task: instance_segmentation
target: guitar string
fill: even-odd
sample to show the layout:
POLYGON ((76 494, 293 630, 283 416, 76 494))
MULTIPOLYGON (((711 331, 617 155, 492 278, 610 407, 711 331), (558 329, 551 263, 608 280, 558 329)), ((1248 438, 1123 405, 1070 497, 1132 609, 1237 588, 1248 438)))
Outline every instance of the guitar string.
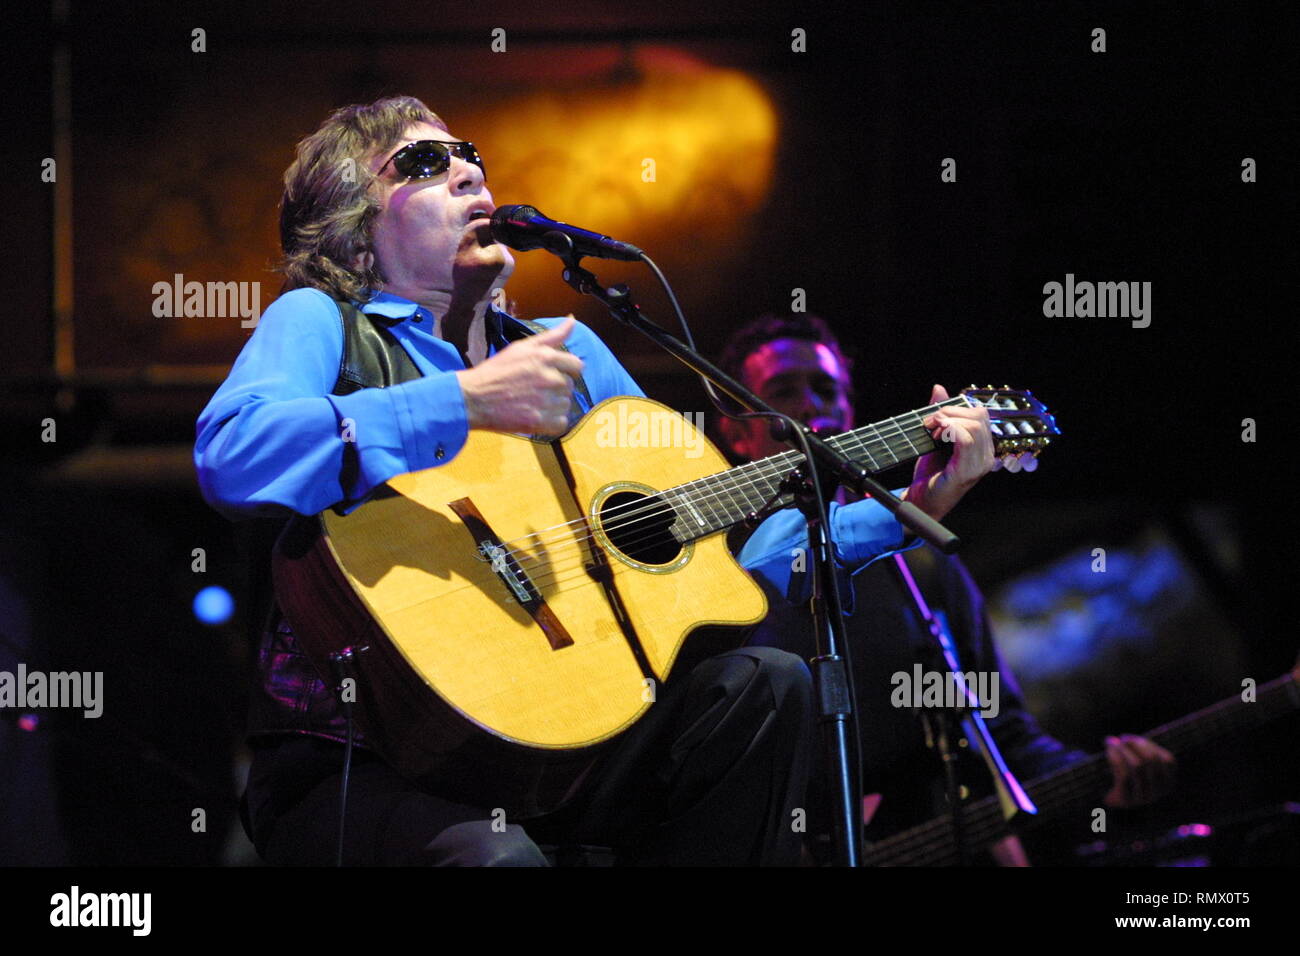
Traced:
MULTIPOLYGON (((1060 779, 1054 779, 1054 774, 1025 785, 1035 803, 1085 798, 1095 792, 1097 786, 1086 778, 1095 777, 1103 759, 1095 755, 1062 770, 1060 779)), ((920 844, 930 844, 931 853, 929 858, 948 858, 956 852, 951 843, 951 822, 946 818, 938 818, 898 836, 904 838, 881 841, 882 852, 909 857, 915 857, 914 849, 920 844), (944 845, 933 847, 936 837, 942 839, 945 835, 949 838, 944 845)), ((1003 819, 996 795, 983 798, 964 809, 963 826, 968 836, 977 844, 987 841, 1009 828, 1003 819)))
MULTIPOLYGON (((628 541, 617 541, 619 550, 627 550, 650 543, 683 545, 689 541, 707 537, 739 522, 744 517, 723 512, 723 523, 715 527, 713 523, 718 517, 716 506, 709 506, 714 513, 704 532, 683 541, 673 533, 673 526, 681 516, 680 511, 669 502, 656 499, 645 505, 646 498, 626 506, 619 506, 603 514, 602 527, 609 527, 608 515, 626 508, 640 508, 633 515, 643 514, 647 516, 636 520, 622 520, 615 525, 621 530, 641 522, 653 520, 671 510, 674 517, 666 529, 658 525, 649 533, 628 541)), ((900 415, 889 422, 897 433, 894 437, 883 434, 883 428, 876 427, 877 434, 868 443, 862 437, 869 429, 861 429, 836 437, 841 439, 841 447, 852 455, 865 453, 877 470, 881 470, 871 454, 870 445, 886 445, 885 450, 895 459, 885 467, 902 463, 905 459, 918 457, 923 453, 905 430, 898 425, 898 421, 907 419, 909 415, 900 415), (909 450, 912 454, 901 456, 896 452, 909 450), (906 447, 894 440, 901 436, 906 447), (858 447, 853 449, 850 443, 855 443, 858 447)), ((694 496, 691 500, 701 503, 710 499, 725 502, 725 507, 735 507, 737 492, 748 490, 743 483, 734 477, 738 472, 754 466, 756 476, 769 484, 774 477, 784 478, 785 473, 766 466, 781 458, 787 465, 796 463, 800 457, 794 453, 787 453, 716 475, 706 476, 705 480, 727 477, 730 485, 710 494, 694 496)), ((596 536, 595 532, 574 536, 572 546, 567 535, 556 539, 565 542, 565 546, 556 550, 559 561, 552 555, 534 556, 515 548, 506 550, 505 554, 516 560, 522 570, 529 564, 550 563, 553 577, 566 568, 558 562, 567 558, 571 548, 579 553, 580 563, 582 546, 596 536)), ((934 447, 933 440, 923 426, 922 417, 930 412, 929 408, 916 413, 908 413, 916 420, 911 423, 911 431, 917 434, 918 440, 930 440, 931 444, 926 451, 934 447)), ((699 482, 693 482, 657 493, 660 499, 670 491, 677 493, 679 499, 685 498, 682 490, 699 482)), ((775 489, 765 486, 761 497, 765 500, 776 499, 775 489)), ((748 488, 759 488, 759 481, 752 478, 748 481, 748 488)), ((526 541, 526 536, 510 542, 526 541)), ((877 447, 876 452, 883 456, 884 451, 877 447)), ((960 397, 949 402, 961 402, 960 397)))
MULTIPOLYGON (((617 542, 618 550, 627 551, 650 544, 685 544, 673 534, 672 527, 681 514, 669 504, 665 506, 655 502, 632 513, 646 516, 629 520, 625 517, 616 523, 616 528, 621 531, 638 524, 652 521, 658 516, 673 513, 673 521, 665 528, 656 523, 649 532, 636 538, 617 542)), ((583 545, 597 537, 597 531, 590 530, 586 533, 572 536, 561 536, 547 543, 563 542, 563 546, 555 549, 547 555, 532 555, 517 549, 509 549, 504 553, 515 560, 523 571, 527 565, 548 564, 551 578, 568 568, 561 563, 574 553, 580 563, 584 560, 583 545)), ((710 510, 714 511, 704 533, 694 536, 689 540, 697 540, 722 531, 741 520, 741 515, 733 519, 723 511, 724 523, 714 528, 714 522, 719 518, 718 509, 710 505, 710 510)), ((698 503, 712 498, 717 501, 726 500, 729 505, 735 505, 735 492, 722 489, 692 499, 698 503)), ((914 457, 918 453, 915 443, 904 434, 904 438, 914 457)), ((608 536, 611 522, 603 515, 602 528, 604 534, 608 536)), ((778 473, 770 469, 762 478, 776 478, 778 473)), ((747 485, 752 488, 760 487, 759 480, 750 480, 747 485)), ((765 490, 763 498, 775 497, 774 491, 765 490)), ((538 575, 538 581, 545 581, 548 575, 538 575)), ((894 455, 896 464, 902 459, 894 455)), ((641 507, 644 501, 632 504, 641 507)), ((736 487, 743 488, 742 484, 736 483, 736 487)), ((897 445, 900 450, 904 447, 897 445)))
MULTIPOLYGON (((865 447, 859 433, 874 430, 877 434, 870 441, 889 446, 890 435, 884 430, 890 426, 896 434, 906 438, 906 432, 897 422, 911 416, 916 418, 916 423, 909 423, 913 429, 922 428, 921 419, 938 409, 964 401, 960 395, 948 401, 911 412, 834 437, 846 439, 851 437, 865 447)), ((752 469, 760 472, 765 465, 774 469, 769 473, 774 476, 779 471, 783 478, 790 467, 803 458, 798 452, 788 451, 720 473, 703 477, 656 493, 662 495, 672 492, 678 492, 693 485, 702 485, 710 480, 752 469)), ((579 519, 550 526, 524 536, 503 542, 503 546, 512 546, 555 530, 564 529, 581 524, 583 520, 579 519)), ((695 503, 710 504, 710 499, 719 500, 726 489, 719 486, 719 490, 690 499, 695 503)), ((602 516, 606 520, 623 509, 635 508, 644 502, 637 501, 611 509, 602 516)), ((551 540, 567 540, 567 534, 551 540)), ((657 507, 649 506, 646 511, 658 511, 657 507)), ((756 480, 750 485, 757 486, 756 480)))
MULTIPOLYGON (((706 504, 715 512, 711 519, 718 519, 717 509, 709 502, 722 500, 725 494, 729 504, 734 504, 734 489, 745 491, 744 483, 733 480, 728 484, 723 484, 725 477, 753 468, 756 476, 747 480, 749 488, 759 488, 759 479, 766 481, 780 474, 784 478, 786 468, 802 457, 797 452, 791 451, 713 475, 657 492, 653 496, 610 509, 601 514, 602 523, 608 523, 611 516, 618 516, 625 510, 628 518, 646 514, 646 521, 664 512, 656 498, 674 491, 681 500, 687 500, 687 489, 694 485, 705 487, 708 481, 714 480, 717 488, 702 495, 693 495, 688 499, 694 503, 706 504)), ((846 444, 850 439, 857 443, 858 451, 866 454, 876 470, 880 470, 871 455, 870 444, 882 444, 896 460, 885 467, 902 464, 903 459, 893 452, 892 438, 899 436, 910 446, 914 457, 921 454, 898 422, 907 421, 912 430, 929 435, 922 422, 925 417, 947 407, 981 407, 1005 410, 1006 406, 996 406, 988 402, 982 402, 963 391, 957 395, 832 438, 846 444), (869 443, 863 440, 862 434, 874 431, 869 443), (894 436, 889 435, 885 428, 893 428, 894 436)), ((512 546, 536 538, 538 546, 569 541, 572 536, 563 533, 544 540, 541 535, 553 530, 585 527, 589 533, 575 537, 565 547, 581 552, 582 545, 596 537, 587 524, 588 516, 556 524, 521 537, 502 542, 500 553, 517 561, 521 558, 536 563, 547 559, 532 556, 512 546)), ((704 533, 687 540, 703 538, 738 523, 741 518, 731 519, 729 515, 717 529, 709 525, 704 533)), ((670 503, 669 508, 674 514, 673 526, 681 516, 670 503)), ((637 521, 622 521, 619 526, 621 530, 637 521)), ((671 532, 667 539, 683 545, 671 532)), ((1005 400, 1003 392, 995 392, 994 398, 1005 400)), ((1038 412, 1032 405, 1029 411, 1038 412)))
MULTIPOLYGON (((638 525, 653 522, 656 530, 651 534, 623 542, 625 547, 634 547, 656 537, 663 541, 678 540, 672 533, 673 526, 681 519, 684 528, 696 529, 682 510, 695 505, 697 515, 705 521, 701 529, 706 534, 723 529, 739 521, 743 515, 732 515, 738 504, 747 504, 746 492, 758 492, 755 496, 765 501, 777 495, 779 484, 799 465, 795 457, 786 461, 742 471, 746 466, 725 473, 727 485, 692 482, 656 493, 653 497, 610 509, 599 516, 606 535, 611 530, 626 533, 638 525), (659 524, 669 514, 672 519, 666 528, 667 536, 662 534, 659 524), (674 505, 669 496, 676 498, 680 504, 674 505)), ((875 448, 876 456, 865 445, 856 450, 847 442, 840 446, 850 452, 865 451, 872 459, 873 468, 878 466, 874 459, 887 453, 897 462, 901 459, 896 453, 902 446, 875 448)), ((578 536, 579 541, 589 540, 589 534, 578 536)), ((513 556, 520 554, 517 548, 509 552, 513 556)), ((543 546, 557 539, 538 542, 543 546)), ((915 453, 915 442, 907 441, 915 453)), ((524 537, 510 544, 528 540, 524 537)), ((559 539, 569 541, 568 535, 559 539)), ((525 553, 525 560, 533 557, 525 553)))
MULTIPOLYGON (((554 555, 539 556, 522 554, 523 561, 519 560, 520 555, 517 550, 510 553, 520 566, 520 570, 525 570, 525 564, 539 564, 545 561, 549 562, 548 574, 537 574, 537 583, 559 578, 561 574, 575 565, 564 563, 569 556, 570 546, 556 549, 557 559, 554 555)), ((685 543, 676 537, 670 524, 665 535, 661 527, 630 541, 618 541, 618 550, 627 551, 639 545, 643 546, 649 542, 660 543, 673 543, 679 547, 685 543)), ((910 449, 911 457, 917 457, 922 453, 906 432, 895 423, 895 431, 902 437, 906 447, 896 441, 890 446, 884 436, 878 434, 871 442, 875 444, 885 444, 894 460, 890 465, 899 463, 903 460, 896 451, 910 449)), ((869 450, 867 443, 862 440, 861 433, 849 433, 849 435, 836 437, 847 438, 852 435, 852 442, 858 444, 858 449, 853 449, 848 441, 841 442, 842 447, 851 453, 864 452, 871 458, 873 467, 879 468, 869 450)), ((726 515, 723 524, 717 527, 710 524, 704 533, 693 536, 689 541, 708 537, 739 521, 739 516, 726 515)), ((585 573, 581 546, 593 537, 594 533, 576 536, 574 551, 578 553, 578 566, 583 567, 585 573)), ((921 417, 917 416, 912 430, 918 433, 918 441, 923 434, 926 440, 931 440, 926 430, 921 423, 921 417)), ((777 497, 772 488, 764 488, 762 497, 766 499, 777 497)), ((644 510, 660 515, 664 513, 664 508, 656 505, 644 510)), ((734 504, 734 492, 724 492, 730 504, 734 504)), ((771 468, 762 476, 766 479, 776 476, 771 468)), ((622 521, 619 526, 624 527, 638 522, 622 521)), ((794 463, 798 457, 792 454, 787 463, 794 463)), ((751 487, 758 487, 758 481, 750 481, 751 487)), ((714 498, 721 499, 723 494, 713 494, 714 498)), ((674 520, 678 517, 674 508, 674 520)), ((907 416, 898 416, 900 420, 907 416)), ((734 474, 734 471, 723 474, 734 474)), ((713 521, 718 517, 714 514, 713 521)))
MULTIPOLYGON (((670 528, 682 516, 678 507, 665 500, 669 493, 675 494, 679 501, 708 507, 712 511, 704 533, 693 537, 702 537, 738 523, 745 516, 732 516, 728 510, 736 505, 736 497, 779 476, 782 480, 802 457, 796 451, 786 453, 695 480, 601 512, 601 524, 609 526, 611 517, 620 518, 616 526, 622 531, 642 520, 654 520, 668 509, 674 513, 670 528), (723 523, 714 528, 713 523, 719 516, 718 501, 723 503, 723 523), (706 489, 703 494, 689 492, 694 485, 706 489), (740 474, 751 468, 754 475, 744 480, 740 474)), ((886 464, 886 469, 922 454, 909 436, 908 430, 933 441, 923 423, 923 418, 939 409, 963 404, 973 408, 964 396, 959 395, 940 403, 835 437, 850 454, 865 454, 876 471, 882 470, 872 456, 872 445, 884 445, 876 450, 883 457, 886 452, 895 460, 886 464), (911 451, 911 456, 897 454, 896 449, 904 450, 896 437, 901 437, 911 451), (867 441, 862 436, 870 432, 876 433, 867 441), (910 425, 904 430, 899 421, 910 425), (856 442, 857 449, 847 447, 856 442)), ((587 521, 585 517, 558 524, 502 543, 506 556, 527 561, 536 559, 521 550, 532 539, 538 539, 535 547, 569 541, 571 536, 563 533, 544 540, 542 535, 555 529, 576 527, 587 521)), ((592 539, 593 533, 576 536, 575 543, 581 545, 592 539)), ((659 540, 684 544, 669 530, 669 536, 659 540)), ((646 543, 644 538, 623 543, 628 547, 646 543)), ((765 500, 772 496, 772 489, 767 489, 761 497, 765 500)))
MULTIPOLYGON (((948 860, 955 855, 955 848, 952 844, 951 820, 947 818, 937 818, 908 831, 874 844, 866 855, 895 864, 922 865, 948 860)), ((975 806, 966 808, 962 827, 975 844, 982 840, 982 821, 974 818, 975 806)), ((979 802, 979 813, 981 817, 986 810, 987 798, 979 802)), ((995 805, 997 798, 991 798, 995 805)))
MULTIPOLYGON (((910 830, 879 842, 872 850, 881 854, 923 861, 949 859, 957 851, 951 840, 951 820, 947 817, 939 817, 910 830), (915 851, 919 846, 922 852, 918 855, 915 851)), ((988 796, 964 808, 963 813, 963 828, 968 838, 976 843, 982 843, 1007 828, 996 796, 988 796)), ((1055 797, 1050 776, 1027 785, 1035 802, 1045 802, 1055 797)), ((1095 757, 1089 757, 1087 761, 1066 769, 1066 773, 1076 773, 1086 767, 1090 769, 1095 757)), ((1087 788, 1082 794, 1091 793, 1093 788, 1087 788)))
MULTIPOLYGON (((601 525, 611 526, 611 517, 617 518, 616 526, 620 530, 663 515, 666 510, 673 512, 673 524, 683 516, 677 507, 664 500, 671 492, 680 500, 708 508, 713 514, 709 515, 704 536, 738 523, 744 515, 732 519, 728 510, 736 505, 736 498, 777 478, 784 479, 803 457, 794 452, 788 452, 657 492, 653 496, 609 509, 601 514, 601 525), (715 528, 712 524, 721 516, 724 523, 715 528), (701 493, 691 493, 692 486, 699 486, 701 493)), ((921 453, 907 433, 896 421, 908 417, 903 415, 889 421, 896 435, 887 435, 881 427, 874 428, 877 434, 865 442, 860 434, 864 429, 842 435, 840 444, 850 455, 865 454, 874 468, 880 471, 871 446, 885 446, 874 450, 883 457, 887 453, 895 459, 884 466, 889 468, 921 453), (911 449, 911 456, 900 456, 895 451, 911 449), (903 444, 894 440, 901 436, 903 444)), ((502 543, 509 557, 537 560, 519 549, 520 544, 554 529, 576 527, 586 522, 586 518, 555 525, 502 543)), ((574 537, 564 534, 537 541, 537 547, 573 540, 580 544, 589 540, 594 536, 590 533, 574 537)), ((932 413, 926 409, 911 422, 911 431, 928 436, 921 417, 932 413)), ((772 491, 766 490, 761 497, 770 497, 772 491)), ((670 532, 668 540, 677 540, 670 532)), ((643 538, 627 544, 641 543, 643 538)))
MULTIPOLYGON (((1076 765, 1064 769, 1065 779, 1044 778, 1041 783, 1028 784, 1033 800, 1037 803, 1056 801, 1068 803, 1087 799, 1096 794, 1098 785, 1094 780, 1105 767, 1105 757, 1094 755, 1076 765)), ((893 843, 887 840, 878 845, 883 854, 922 860, 949 859, 956 853, 951 840, 951 822, 945 818, 938 818, 899 836, 906 837, 893 843), (918 855, 915 850, 921 844, 922 852, 918 855)), ((996 796, 984 798, 964 809, 963 826, 968 837, 977 845, 992 841, 998 834, 1012 831, 1003 819, 996 796)))
MULTIPOLYGON (((942 861, 954 856, 957 851, 952 842, 952 821, 947 817, 937 817, 926 823, 880 841, 871 848, 871 856, 898 858, 903 857, 915 862, 942 861)), ((1053 781, 1054 774, 1033 781, 1025 785, 1036 804, 1059 799, 1058 789, 1074 795, 1065 799, 1084 799, 1096 790, 1096 785, 1080 779, 1085 773, 1094 775, 1101 757, 1092 756, 1060 771, 1064 778, 1053 781)), ((987 796, 963 808, 962 826, 968 838, 979 844, 990 842, 999 834, 1010 830, 1004 820, 996 796, 987 796)))
MULTIPOLYGON (((567 572, 576 571, 579 578, 588 575, 587 553, 582 546, 600 534, 608 534, 608 529, 600 528, 589 533, 575 536, 572 544, 553 549, 550 553, 533 555, 516 551, 512 554, 520 572, 527 574, 531 583, 541 589, 567 583, 574 578, 567 572)), ((696 533, 684 542, 675 534, 671 525, 657 527, 631 540, 616 540, 609 542, 609 550, 635 555, 637 549, 653 545, 671 545, 674 549, 673 560, 658 562, 650 567, 668 567, 677 560, 683 546, 695 540, 701 540, 724 531, 728 524, 718 527, 709 526, 703 533, 696 533)), ((783 504, 790 496, 773 493, 767 504, 783 504)), ((741 519, 737 516, 729 524, 738 523, 741 519)), ((641 563, 650 564, 648 558, 643 558, 641 563)), ((604 551, 604 545, 588 546, 597 547, 604 551)))
MULTIPOLYGON (((650 521, 668 511, 673 514, 673 520, 666 529, 656 523, 652 531, 637 538, 620 542, 621 549, 633 549, 655 540, 664 543, 671 542, 679 546, 683 543, 673 534, 672 525, 681 514, 669 504, 666 509, 658 500, 646 506, 642 500, 627 506, 619 506, 609 512, 619 512, 622 519, 616 524, 621 531, 639 523, 650 521), (621 512, 629 511, 633 515, 644 514, 648 517, 630 519, 621 512)), ((546 562, 550 565, 548 575, 538 575, 535 584, 544 584, 548 578, 557 578, 566 568, 563 563, 572 551, 581 565, 585 560, 583 544, 595 537, 595 531, 588 530, 586 534, 567 536, 545 542, 552 543, 561 539, 565 545, 545 555, 531 555, 514 548, 506 548, 505 554, 515 559, 522 571, 526 565, 535 565, 546 562)), ((702 538, 722 530, 732 521, 717 528, 711 527, 718 517, 716 506, 704 504, 709 499, 722 500, 724 492, 710 492, 692 497, 694 501, 713 512, 705 533, 695 537, 702 538)), ((779 475, 784 478, 783 470, 779 472, 771 458, 751 465, 762 465, 754 470, 757 477, 748 481, 751 487, 760 487, 758 479, 769 480, 779 475)), ((729 501, 734 504, 735 492, 725 492, 729 501)), ((793 465, 795 457, 792 452, 788 463, 793 465)), ((679 486, 675 491, 682 497, 681 489, 687 486, 679 486)), ((915 444, 906 439, 915 454, 915 444)), ((607 511, 604 525, 609 526, 607 511)), ((771 497, 770 491, 765 491, 764 497, 771 497)), ((875 443, 880 443, 883 439, 877 438, 875 443)))
MULTIPOLYGON (((1094 779, 1109 767, 1103 756, 1091 755, 1086 759, 1053 774, 1026 785, 1035 803, 1056 802, 1072 802, 1086 799, 1095 794, 1099 785, 1094 779)), ((964 810, 963 825, 968 835, 977 841, 986 841, 1010 829, 1003 820, 996 796, 984 797, 964 810)), ((916 856, 911 852, 918 843, 932 843, 936 837, 951 836, 951 822, 946 818, 938 818, 899 836, 905 839, 890 838, 878 845, 885 851, 899 855, 916 856)), ((948 858, 956 852, 949 838, 947 845, 936 848, 939 858, 948 858)))
MULTIPOLYGON (((873 848, 882 854, 923 862, 950 859, 957 851, 951 840, 951 821, 946 817, 940 817, 895 837, 882 841, 873 848)), ((1037 803, 1056 801, 1070 802, 1087 798, 1096 792, 1097 784, 1087 778, 1096 776, 1105 758, 1093 755, 1075 765, 1062 769, 1062 779, 1056 780, 1049 776, 1028 784, 1032 799, 1037 803)), ((1004 821, 996 795, 980 799, 963 810, 963 830, 975 846, 991 841, 1001 833, 1012 830, 1004 821)))

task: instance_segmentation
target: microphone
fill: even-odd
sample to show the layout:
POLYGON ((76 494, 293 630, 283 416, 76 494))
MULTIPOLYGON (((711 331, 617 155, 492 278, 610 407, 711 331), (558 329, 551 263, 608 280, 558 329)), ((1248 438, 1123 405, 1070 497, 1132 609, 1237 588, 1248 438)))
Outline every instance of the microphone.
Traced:
POLYGON ((593 232, 547 218, 534 207, 522 204, 498 206, 491 218, 491 232, 496 241, 518 251, 528 251, 542 247, 558 255, 568 253, 567 243, 547 238, 547 233, 558 233, 571 240, 573 250, 581 256, 633 261, 639 261, 642 251, 636 246, 593 232))

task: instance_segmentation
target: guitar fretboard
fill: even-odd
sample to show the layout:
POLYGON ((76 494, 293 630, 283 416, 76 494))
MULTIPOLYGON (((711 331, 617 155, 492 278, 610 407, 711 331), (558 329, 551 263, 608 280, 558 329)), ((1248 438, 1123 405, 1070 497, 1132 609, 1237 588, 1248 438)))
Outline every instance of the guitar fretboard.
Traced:
MULTIPOLYGON (((1144 736, 1174 753, 1234 731, 1261 725, 1300 707, 1300 687, 1290 673, 1257 688, 1256 700, 1248 702, 1236 696, 1156 728, 1144 736)), ((1111 785, 1111 770, 1104 755, 1097 755, 1030 782, 1026 788, 1039 810, 1038 816, 1024 818, 1024 824, 1034 823, 1071 805, 1098 799, 1111 785)), ((873 844, 863 855, 864 866, 919 866, 952 864, 956 859, 950 817, 943 816, 873 844)), ((963 809, 963 840, 972 851, 980 850, 1010 832, 995 795, 970 804, 963 809)))
MULTIPOLYGON (((682 544, 735 526, 749 517, 793 504, 793 495, 781 489, 784 483, 803 461, 802 454, 793 450, 665 490, 659 494, 677 513, 672 535, 682 544)), ((966 399, 959 395, 942 402, 828 438, 827 443, 873 473, 878 473, 926 454, 935 448, 935 443, 923 424, 925 418, 941 408, 968 405, 966 399)))

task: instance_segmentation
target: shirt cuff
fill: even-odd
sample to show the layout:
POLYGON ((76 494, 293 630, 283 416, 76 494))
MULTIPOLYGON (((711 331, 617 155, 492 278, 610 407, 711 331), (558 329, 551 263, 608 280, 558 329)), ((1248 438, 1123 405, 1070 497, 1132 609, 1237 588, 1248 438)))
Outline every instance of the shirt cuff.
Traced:
MULTIPOLYGON (((835 509, 831 519, 832 530, 840 561, 854 572, 877 559, 915 547, 920 539, 910 532, 882 505, 874 499, 863 499, 835 509)), ((896 497, 903 489, 893 491, 896 497)))
POLYGON ((407 460, 411 465, 408 471, 417 471, 443 464, 456 456, 464 446, 468 437, 468 416, 459 380, 454 372, 429 376, 384 390, 391 398, 399 426, 407 460))

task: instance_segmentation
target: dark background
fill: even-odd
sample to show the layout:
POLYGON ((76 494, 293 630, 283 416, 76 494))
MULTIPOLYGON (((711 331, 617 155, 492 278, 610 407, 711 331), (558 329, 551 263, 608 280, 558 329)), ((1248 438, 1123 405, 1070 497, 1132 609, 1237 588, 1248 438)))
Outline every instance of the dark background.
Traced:
MULTIPOLYGON (((1126 548, 1152 528, 1183 556, 1196 605, 1164 618, 1155 638, 1109 644, 1073 683, 1107 689, 1105 711, 1052 708, 1052 680, 1027 688, 1053 731, 1090 750, 1105 732, 1141 730, 1281 673, 1294 661, 1294 458, 1296 33, 1282 3, 877 5, 813 15, 778 5, 722 10, 678 2, 643 6, 382 3, 73 5, 62 30, 39 3, 9 40, 10 135, 4 147, 11 281, 0 409, 9 450, 0 466, 9 494, 0 532, 5 657, 52 669, 105 670, 107 707, 98 723, 51 713, 38 732, 19 733, 6 713, 4 759, 22 770, 0 785, 8 828, 0 862, 209 862, 244 859, 230 836, 248 646, 243 616, 215 629, 195 623, 188 604, 200 585, 244 586, 230 527, 200 501, 189 460, 195 419, 247 336, 236 319, 219 326, 152 317, 150 283, 172 277, 263 282, 263 309, 273 296, 277 186, 294 144, 337 105, 411 92, 475 140, 475 117, 551 88, 574 102, 613 95, 622 60, 648 48, 749 77, 770 101, 778 126, 770 183, 754 207, 737 214, 744 239, 692 242, 688 218, 666 216, 619 236, 644 245, 674 281, 703 351, 715 356, 730 329, 761 312, 788 310, 793 287, 839 331, 855 360, 862 422, 923 404, 931 382, 1027 385, 1053 408, 1066 435, 1033 476, 992 475, 952 515, 968 563, 988 594, 1073 552, 1126 548), (59 45, 70 51, 75 368, 61 378, 53 373, 53 187, 38 178, 53 138, 52 56, 59 45), (1152 282, 1153 321, 1044 318, 1042 286, 1069 273, 1081 280, 1152 282), (488 53, 492 28, 507 29, 511 53, 488 53), (790 30, 807 29, 808 53, 791 53, 790 30), (207 30, 207 54, 189 51, 193 27, 207 30), (957 183, 939 181, 942 158, 957 159, 957 183), (192 809, 208 810, 207 834, 191 831, 192 809), (1107 30, 1107 52, 1090 52, 1092 28, 1107 30), (207 573, 190 571, 192 548, 206 549, 207 573), (1242 183, 1241 160, 1255 158, 1258 182, 1242 183), (40 441, 44 418, 57 420, 58 442, 40 441), (1255 419, 1258 441, 1242 442, 1242 419, 1255 419)), ((1184 764, 1185 786, 1155 824, 1236 812, 1296 795, 1293 721, 1184 764)), ((709 408, 695 381, 571 291, 533 253, 522 314, 576 313, 608 341, 650 395, 685 411, 709 408)), ((602 279, 632 279, 648 314, 668 321, 668 307, 649 276, 602 264, 602 279)), ((567 210, 493 179, 498 202, 531 201, 562 220, 567 210)), ((537 149, 497 123, 488 157, 537 149)), ((564 129, 543 150, 564 176, 564 129)))

